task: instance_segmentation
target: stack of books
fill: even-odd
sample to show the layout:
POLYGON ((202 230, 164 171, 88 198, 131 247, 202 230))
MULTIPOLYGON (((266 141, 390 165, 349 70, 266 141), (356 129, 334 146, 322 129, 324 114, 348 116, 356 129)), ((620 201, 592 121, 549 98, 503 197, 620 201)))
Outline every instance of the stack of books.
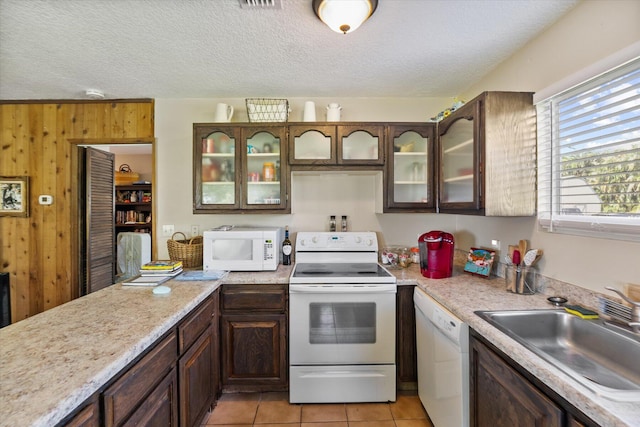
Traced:
POLYGON ((164 260, 155 260, 157 261, 152 261, 143 265, 140 270, 140 274, 143 276, 166 277, 175 277, 183 271, 183 265, 182 261, 164 260))
POLYGON ((126 286, 157 286, 182 273, 183 269, 181 261, 160 260, 150 262, 143 265, 140 270, 140 274, 130 279, 123 282, 122 284, 126 286))

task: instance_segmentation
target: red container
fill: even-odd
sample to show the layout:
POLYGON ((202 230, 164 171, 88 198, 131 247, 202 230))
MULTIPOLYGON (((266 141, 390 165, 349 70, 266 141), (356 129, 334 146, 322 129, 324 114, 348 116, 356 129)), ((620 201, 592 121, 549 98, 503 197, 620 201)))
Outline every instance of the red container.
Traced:
POLYGON ((422 275, 428 278, 437 279, 451 277, 453 268, 454 242, 454 238, 452 234, 441 231, 430 231, 420 236, 418 240, 418 245, 420 252, 420 270, 422 275))

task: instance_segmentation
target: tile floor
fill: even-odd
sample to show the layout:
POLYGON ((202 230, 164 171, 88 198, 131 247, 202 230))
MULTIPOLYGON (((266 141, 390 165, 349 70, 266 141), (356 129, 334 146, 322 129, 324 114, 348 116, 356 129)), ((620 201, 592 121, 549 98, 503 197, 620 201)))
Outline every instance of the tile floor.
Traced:
POLYGON ((287 393, 239 393, 235 394, 223 394, 213 411, 205 417, 202 426, 230 427, 373 427, 433 427, 418 397, 414 395, 398 395, 396 402, 388 403, 309 404, 289 404, 287 393))

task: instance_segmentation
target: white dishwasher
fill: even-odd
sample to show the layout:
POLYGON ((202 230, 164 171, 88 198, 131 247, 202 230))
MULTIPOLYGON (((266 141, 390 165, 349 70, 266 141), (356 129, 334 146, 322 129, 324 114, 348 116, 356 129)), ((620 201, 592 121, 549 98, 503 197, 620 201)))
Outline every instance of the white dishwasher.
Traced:
POLYGON ((416 338, 417 348, 418 394, 435 427, 469 427, 469 347, 468 326, 416 286, 414 293, 414 303, 416 310, 416 338))

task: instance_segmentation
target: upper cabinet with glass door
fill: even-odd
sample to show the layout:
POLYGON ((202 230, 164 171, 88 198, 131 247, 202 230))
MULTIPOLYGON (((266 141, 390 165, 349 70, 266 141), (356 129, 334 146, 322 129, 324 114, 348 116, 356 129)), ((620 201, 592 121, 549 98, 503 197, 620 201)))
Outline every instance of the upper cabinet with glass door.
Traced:
POLYGON ((295 124, 289 125, 289 145, 290 149, 289 162, 292 165, 323 166, 333 166, 337 165, 380 166, 384 164, 384 125, 378 124, 357 124, 345 125, 331 125, 295 124))
POLYGON ((384 212, 435 212, 435 199, 434 170, 435 124, 429 123, 427 124, 393 124, 389 126, 388 133, 389 143, 387 147, 387 156, 389 160, 386 165, 385 178, 385 187, 386 191, 384 208, 384 212))
POLYGON ((480 166, 481 159, 480 155, 482 139, 478 138, 479 114, 479 103, 465 105, 454 113, 455 117, 449 116, 448 120, 441 122, 439 127, 440 141, 439 147, 440 163, 439 198, 439 205, 441 209, 479 210, 481 205, 481 194, 480 181, 481 177, 480 166))
POLYGON ((238 171, 240 167, 240 162, 238 146, 240 138, 240 130, 234 127, 209 125, 200 125, 194 124, 194 160, 193 167, 194 213, 212 209, 235 209, 239 207, 240 189, 238 182, 238 171))
POLYGON ((285 126, 228 125, 194 124, 194 162, 193 167, 194 213, 228 213, 236 211, 246 211, 267 212, 276 211, 285 213, 289 211, 287 168, 286 161, 285 126))
POLYGON ((246 184, 242 186, 242 209, 255 209, 271 211, 276 210, 281 211, 289 206, 288 199, 286 141, 286 129, 282 126, 267 127, 263 126, 245 127, 242 130, 243 159, 242 163, 244 172, 243 180, 246 176, 246 184))
POLYGON ((490 216, 530 216, 536 214, 536 117, 531 93, 517 92, 484 92, 453 113, 438 124, 439 185, 438 198, 438 211, 445 213, 466 213, 490 216))

